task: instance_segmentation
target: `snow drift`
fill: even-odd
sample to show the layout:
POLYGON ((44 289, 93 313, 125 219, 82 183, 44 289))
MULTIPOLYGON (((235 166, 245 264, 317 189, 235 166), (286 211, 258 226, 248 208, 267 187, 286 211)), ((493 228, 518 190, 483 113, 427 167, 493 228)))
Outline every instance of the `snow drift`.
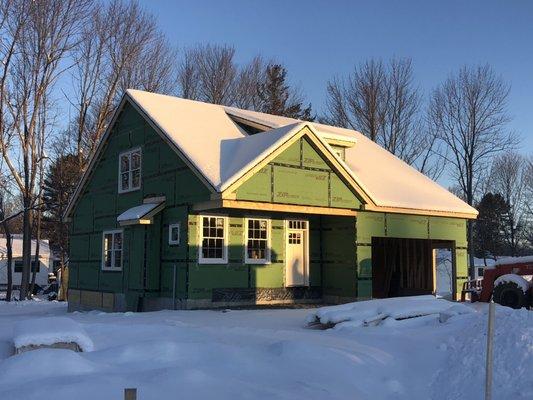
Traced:
POLYGON ((80 324, 69 318, 63 317, 51 317, 43 318, 29 319, 17 322, 14 326, 14 334, 13 341, 16 348, 20 348, 26 346, 52 345, 58 343, 76 343, 83 352, 93 351, 93 343, 80 324))
POLYGON ((431 295, 425 295, 364 301, 344 304, 336 306, 322 307, 312 312, 307 318, 307 323, 311 325, 316 324, 320 324, 329 327, 341 328, 344 327, 352 327, 373 326, 393 322, 389 320, 401 320, 432 315, 439 316, 442 322, 446 320, 452 315, 466 314, 474 312, 472 309, 462 304, 452 302, 442 299, 438 299, 431 295))
MULTIPOLYGON (((525 309, 516 310, 496 305, 494 343, 493 399, 531 399, 533 388, 532 372, 533 368, 533 313, 525 309)), ((469 326, 457 335, 449 337, 442 345, 449 356, 434 378, 432 400, 459 400, 464 399, 481 400, 483 396, 483 387, 485 376, 486 338, 488 316, 486 306, 483 311, 476 313, 469 322, 469 326)))

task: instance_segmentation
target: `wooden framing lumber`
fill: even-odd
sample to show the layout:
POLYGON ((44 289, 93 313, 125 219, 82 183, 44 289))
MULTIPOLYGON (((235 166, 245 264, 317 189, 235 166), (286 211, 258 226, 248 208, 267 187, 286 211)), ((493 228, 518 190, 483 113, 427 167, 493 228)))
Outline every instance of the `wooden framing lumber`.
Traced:
POLYGON ((224 199, 219 199, 196 204, 192 207, 194 211, 205 211, 209 210, 230 208, 278 212, 291 213, 316 214, 323 215, 352 216, 356 216, 358 211, 347 209, 312 206, 304 206, 284 204, 265 203, 248 201, 244 201, 224 199))

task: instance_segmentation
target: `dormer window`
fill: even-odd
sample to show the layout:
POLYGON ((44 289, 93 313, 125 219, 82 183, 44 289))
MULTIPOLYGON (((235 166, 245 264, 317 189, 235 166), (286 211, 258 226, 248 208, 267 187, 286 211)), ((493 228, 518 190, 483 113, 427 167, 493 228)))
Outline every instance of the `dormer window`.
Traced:
POLYGON ((140 189, 141 183, 141 149, 137 148, 121 153, 119 157, 119 176, 118 189, 119 193, 124 193, 140 189))
POLYGON ((345 159, 345 147, 339 146, 335 146, 333 145, 331 146, 333 151, 338 157, 344 161, 345 159))

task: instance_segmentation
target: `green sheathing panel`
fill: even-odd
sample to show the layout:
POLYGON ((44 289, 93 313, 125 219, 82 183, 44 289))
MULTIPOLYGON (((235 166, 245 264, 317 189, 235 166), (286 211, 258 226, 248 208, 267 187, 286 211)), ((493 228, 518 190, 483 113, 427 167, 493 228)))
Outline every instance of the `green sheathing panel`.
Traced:
POLYGON ((325 158, 317 152, 306 138, 301 138, 240 186, 235 193, 237 199, 260 202, 269 202, 281 204, 303 205, 342 208, 358 209, 361 205, 360 201, 352 191, 331 168, 325 158))
POLYGON ((357 215, 357 243, 370 245, 371 243, 372 237, 382 237, 386 236, 385 231, 385 222, 386 214, 380 213, 359 212, 357 215))
POLYGON ((282 164, 293 165, 298 167, 301 166, 301 143, 299 140, 290 146, 281 154, 275 159, 276 163, 282 164))
POLYGON ((467 248, 467 221, 463 219, 436 217, 429 217, 429 232, 430 238, 448 240, 454 240, 456 243, 456 247, 467 248))
POLYGON ((282 203, 303 205, 324 206, 329 206, 328 199, 328 172, 299 169, 293 167, 277 166, 273 166, 273 184, 274 188, 273 203, 282 203))
POLYGON ((268 164, 267 166, 258 171, 252 178, 244 182, 239 188, 237 192, 237 199, 245 199, 250 201, 267 202, 271 202, 271 188, 272 166, 268 164))
POLYGON ((322 225, 320 216, 309 216, 309 256, 310 260, 309 283, 311 287, 322 286, 322 260, 321 237, 322 225))
POLYGON ((357 216, 357 248, 358 298, 371 298, 372 290, 372 237, 408 238, 417 239, 429 239, 437 241, 445 240, 454 242, 455 246, 456 271, 457 281, 456 292, 460 292, 462 283, 467 277, 467 253, 466 220, 458 218, 421 216, 413 215, 367 212, 359 212, 357 216))
POLYGON ((187 243, 188 227, 188 207, 184 205, 164 209, 162 213, 161 257, 161 276, 160 280, 161 292, 161 296, 166 297, 176 296, 176 299, 186 299, 187 295, 187 271, 188 249, 187 243), (169 244, 168 237, 170 224, 180 224, 180 239, 179 244, 169 244), (175 283, 175 289, 171 286, 175 283))
POLYGON ((428 217, 399 214, 387 214, 386 219, 387 237, 420 239, 421 238, 429 238, 428 227, 428 217))
POLYGON ((323 268, 322 272, 323 278, 323 293, 327 296, 336 296, 344 298, 355 298, 357 295, 357 284, 356 267, 357 257, 355 245, 355 236, 356 223, 355 218, 345 217, 322 217, 321 232, 321 243, 323 268))
POLYGON ((320 216, 283 216, 272 213, 245 213, 240 210, 231 210, 228 219, 228 264, 198 264, 199 238, 198 225, 200 221, 200 216, 191 214, 188 218, 189 232, 189 264, 187 276, 188 298, 193 299, 212 299, 214 289, 231 289, 284 288, 285 276, 285 243, 286 235, 285 220, 290 218, 295 219, 305 219, 309 221, 309 249, 310 267, 309 273, 310 287, 320 287, 322 283, 321 267, 320 228, 320 216), (268 218, 271 223, 271 235, 270 239, 271 259, 270 264, 245 264, 245 221, 246 217, 268 218))
POLYGON ((73 212, 71 228, 69 284, 70 288, 125 293, 129 308, 135 309, 139 295, 167 295, 172 293, 174 265, 177 265, 176 294, 180 299, 186 297, 187 247, 187 215, 190 204, 211 199, 209 190, 175 152, 130 105, 126 105, 117 120, 101 154, 94 167, 73 212), (102 231, 120 228, 115 221, 118 215, 129 208, 142 204, 144 198, 153 196, 166 196, 165 209, 155 217, 153 225, 124 227, 123 272, 101 271, 102 245, 102 231), (141 147, 142 157, 142 182, 140 190, 118 194, 118 162, 120 152, 141 147), (169 247, 168 242, 168 224, 178 222, 182 223, 182 241, 180 245, 169 247))

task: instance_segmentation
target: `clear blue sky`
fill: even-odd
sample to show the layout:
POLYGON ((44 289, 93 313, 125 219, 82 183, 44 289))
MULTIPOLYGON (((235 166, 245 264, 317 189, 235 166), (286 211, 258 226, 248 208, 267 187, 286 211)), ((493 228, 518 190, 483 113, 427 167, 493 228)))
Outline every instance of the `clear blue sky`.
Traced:
POLYGON ((199 43, 217 43, 234 45, 237 51, 237 61, 246 61, 256 54, 279 60, 287 66, 291 79, 301 87, 317 112, 323 109, 326 81, 334 76, 347 74, 355 64, 371 57, 387 59, 393 56, 413 58, 416 77, 423 91, 427 93, 450 73, 465 64, 488 63, 512 85, 508 108, 514 118, 509 127, 519 132, 523 138, 521 152, 533 154, 533 1, 522 0, 498 1, 489 0, 393 1, 265 1, 244 0, 236 1, 201 1, 143 0, 143 4, 158 17, 161 26, 173 43, 181 47, 199 43))

